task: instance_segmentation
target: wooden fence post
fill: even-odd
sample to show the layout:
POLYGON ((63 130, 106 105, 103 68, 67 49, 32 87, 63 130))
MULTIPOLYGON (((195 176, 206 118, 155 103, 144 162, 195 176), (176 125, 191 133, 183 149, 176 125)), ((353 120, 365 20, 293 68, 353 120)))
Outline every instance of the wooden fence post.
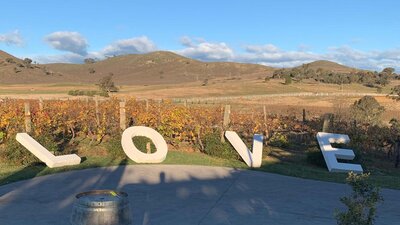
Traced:
POLYGON ((303 123, 307 122, 306 121, 306 112, 304 108, 303 110, 303 114, 302 112, 303 118, 303 123))
POLYGON ((329 113, 325 113, 327 114, 324 114, 323 119, 324 119, 323 124, 322 132, 329 132, 330 130, 331 118, 332 120, 333 114, 329 113))
POLYGON ((148 99, 145 99, 146 108, 146 112, 150 111, 149 110, 149 103, 148 99))
POLYGON ((120 107, 120 126, 121 130, 125 130, 126 128, 126 109, 125 107, 126 103, 125 101, 122 101, 119 103, 120 107))
POLYGON ((263 107, 263 112, 264 118, 263 116, 264 120, 264 123, 266 123, 267 119, 266 108, 265 104, 263 107))
POLYGON ((94 100, 95 100, 95 110, 96 120, 98 127, 100 124, 100 119, 99 106, 98 97, 96 96, 94 100))
POLYGON ((225 105, 224 116, 223 121, 223 125, 224 129, 228 127, 230 123, 230 119, 231 107, 230 105, 225 105))
POLYGON ((24 104, 25 112, 25 129, 26 133, 31 133, 32 129, 31 119, 30 104, 29 102, 25 102, 24 104))
POLYGON ((230 105, 225 105, 223 121, 223 128, 221 133, 221 137, 220 138, 222 143, 225 143, 224 133, 225 131, 229 126, 230 122, 230 117, 231 109, 230 105))
POLYGON ((41 96, 39 99, 39 110, 42 111, 43 111, 43 99, 41 96))

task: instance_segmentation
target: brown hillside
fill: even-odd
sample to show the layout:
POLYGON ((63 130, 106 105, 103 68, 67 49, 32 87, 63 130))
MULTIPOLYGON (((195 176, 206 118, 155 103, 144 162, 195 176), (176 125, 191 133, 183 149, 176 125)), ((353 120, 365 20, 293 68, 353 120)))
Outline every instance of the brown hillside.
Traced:
POLYGON ((9 84, 26 83, 97 83, 99 79, 111 73, 114 75, 114 81, 118 84, 135 85, 169 84, 191 82, 193 81, 225 77, 229 78, 236 77, 262 77, 273 72, 273 68, 255 64, 248 64, 225 62, 216 62, 208 63, 186 58, 171 52, 158 51, 146 54, 133 54, 113 57, 97 62, 90 64, 55 64, 35 65, 35 68, 28 71, 24 70, 15 74, 13 67, 17 66, 9 64, 0 67, 0 82, 9 84))
POLYGON ((354 68, 342 65, 338 63, 330 61, 324 60, 318 60, 298 67, 307 66, 311 69, 316 70, 320 68, 324 70, 336 72, 345 73, 349 73, 354 71, 358 71, 359 69, 354 68))
MULTIPOLYGON (((21 59, 18 59, 0 50, 0 83, 7 84, 29 84, 52 83, 97 83, 99 79, 107 75, 112 74, 117 85, 144 85, 167 84, 177 84, 196 81, 203 81, 207 79, 222 78, 228 79, 243 78, 262 78, 272 74, 274 68, 256 64, 251 64, 227 62, 204 62, 184 57, 171 52, 161 51, 144 54, 132 54, 113 57, 90 64, 68 64, 62 63, 37 65, 39 64, 25 65, 21 59), (7 62, 6 58, 12 58, 14 62, 7 62)), ((330 70, 338 72, 350 72, 358 69, 352 68, 328 61, 316 61, 305 65, 311 68, 316 69, 321 68, 325 70, 330 70)))
POLYGON ((274 68, 251 64, 227 63, 206 63, 191 59, 169 52, 154 52, 146 54, 133 54, 113 57, 91 64, 53 64, 47 66, 52 70, 57 71, 63 74, 67 74, 71 77, 82 82, 96 82, 102 77, 112 73, 114 76, 114 81, 118 84, 169 84, 189 82, 200 80, 217 78, 227 76, 256 76, 260 74, 270 73, 274 68))

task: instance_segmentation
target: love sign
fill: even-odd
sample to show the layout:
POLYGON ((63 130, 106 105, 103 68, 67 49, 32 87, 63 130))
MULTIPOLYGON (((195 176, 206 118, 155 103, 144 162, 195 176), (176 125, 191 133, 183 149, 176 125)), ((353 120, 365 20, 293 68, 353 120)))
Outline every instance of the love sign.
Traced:
MULTIPOLYGON (((121 143, 123 150, 130 159, 138 163, 160 163, 164 161, 168 152, 168 147, 164 138, 155 130, 151 128, 143 126, 134 126, 126 129, 122 134, 121 143), (153 153, 147 154, 140 151, 134 144, 132 138, 137 136, 143 136, 149 138, 154 144, 157 150, 153 153)), ((324 133, 320 132, 316 136, 329 171, 332 172, 346 172, 353 171, 359 173, 363 171, 360 165, 345 163, 339 163, 336 159, 343 159, 352 160, 354 157, 354 152, 349 149, 343 149, 333 148, 330 143, 339 142, 347 143, 349 139, 347 135, 324 133)), ((55 156, 39 143, 26 133, 18 133, 15 139, 43 162, 50 168, 64 166, 75 165, 80 164, 81 158, 75 154, 60 156, 55 156)), ((251 151, 240 138, 236 132, 230 131, 226 131, 225 136, 241 157, 248 166, 256 168, 261 167, 262 162, 263 136, 258 134, 254 135, 253 144, 253 148, 251 151)))

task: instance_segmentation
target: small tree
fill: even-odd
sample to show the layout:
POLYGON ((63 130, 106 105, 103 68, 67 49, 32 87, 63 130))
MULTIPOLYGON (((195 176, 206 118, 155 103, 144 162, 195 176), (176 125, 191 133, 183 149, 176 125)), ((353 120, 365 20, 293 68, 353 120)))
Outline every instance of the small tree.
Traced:
POLYGON ((353 104, 350 109, 355 120, 361 123, 369 124, 372 125, 376 125, 380 123, 382 114, 385 110, 383 106, 380 105, 374 97, 370 96, 364 96, 353 104))
POLYGON ((292 77, 290 75, 286 75, 285 78, 285 83, 283 84, 287 85, 290 85, 292 82, 292 77))
POLYGON ((30 65, 32 63, 32 59, 28 58, 25 58, 23 61, 25 65, 30 65))
POLYGON ((110 74, 100 79, 98 84, 97 84, 102 92, 110 93, 111 92, 117 92, 118 90, 118 89, 115 85, 112 79, 113 75, 111 72, 110 74))
POLYGON ((84 61, 85 64, 92 64, 96 62, 96 60, 92 58, 85 58, 84 61))
POLYGON ((373 225, 376 215, 376 206, 378 202, 383 201, 383 198, 380 194, 380 189, 369 182, 369 174, 364 174, 358 175, 350 171, 346 180, 351 187, 352 191, 351 196, 343 197, 339 200, 347 207, 347 212, 336 212, 335 216, 337 220, 337 225, 373 225))

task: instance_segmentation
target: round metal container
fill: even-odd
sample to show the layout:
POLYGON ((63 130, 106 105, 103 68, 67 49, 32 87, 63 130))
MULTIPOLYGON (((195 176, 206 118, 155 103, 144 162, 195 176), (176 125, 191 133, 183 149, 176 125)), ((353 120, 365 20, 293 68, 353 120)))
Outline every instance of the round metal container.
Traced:
POLYGON ((76 196, 76 201, 74 204, 70 221, 71 225, 128 225, 132 223, 132 218, 128 199, 128 195, 124 192, 119 192, 111 190, 95 190, 81 193, 76 196))

